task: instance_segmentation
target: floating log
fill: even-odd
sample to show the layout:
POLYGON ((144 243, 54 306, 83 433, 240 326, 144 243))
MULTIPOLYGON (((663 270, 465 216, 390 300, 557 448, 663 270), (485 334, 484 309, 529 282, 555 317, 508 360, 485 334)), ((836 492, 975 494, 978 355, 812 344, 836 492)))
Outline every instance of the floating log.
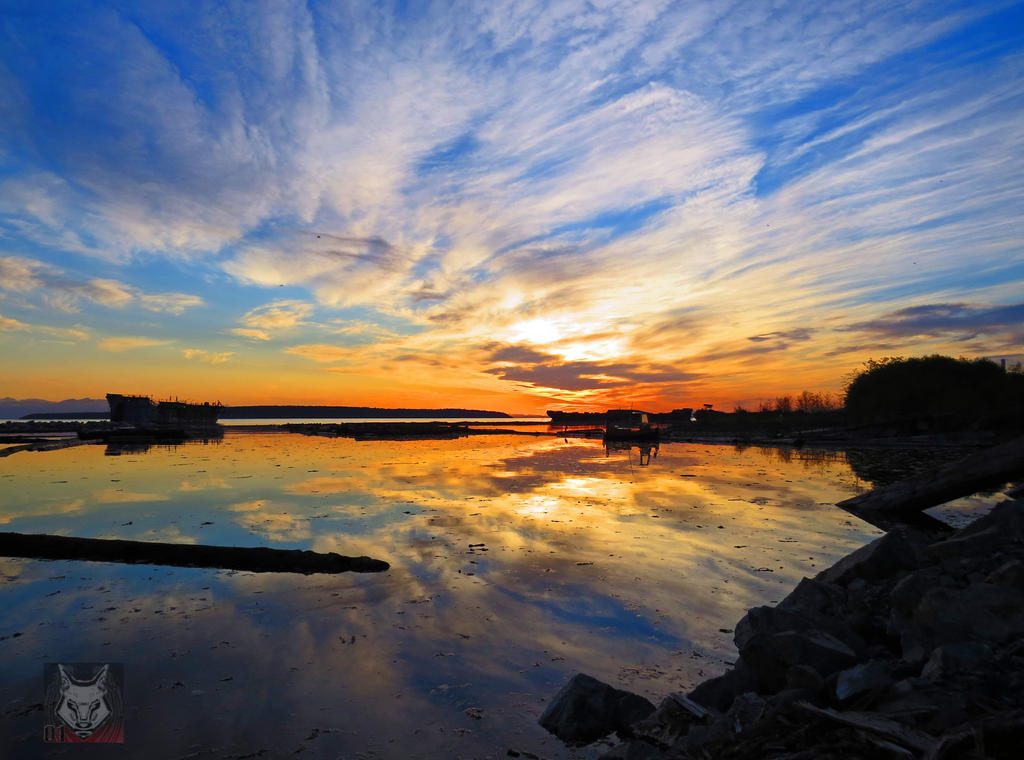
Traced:
POLYGON ((870 521, 880 513, 910 515, 954 499, 970 495, 988 487, 998 486, 1024 476, 1024 436, 972 454, 926 475, 905 479, 838 503, 836 505, 870 521))
POLYGON ((387 562, 365 556, 354 557, 303 550, 289 550, 260 547, 255 548, 71 537, 43 534, 0 532, 0 556, 46 559, 77 560, 227 569, 261 572, 328 573, 355 572, 380 572, 390 569, 387 562))

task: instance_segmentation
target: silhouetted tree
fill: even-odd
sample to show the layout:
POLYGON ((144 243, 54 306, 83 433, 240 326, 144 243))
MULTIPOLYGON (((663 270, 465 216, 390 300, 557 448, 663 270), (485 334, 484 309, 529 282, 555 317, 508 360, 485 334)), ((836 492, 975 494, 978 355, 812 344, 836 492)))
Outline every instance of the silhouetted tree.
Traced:
POLYGON ((842 405, 839 399, 833 394, 825 392, 813 392, 804 390, 796 400, 796 410, 807 413, 817 413, 835 410, 841 408, 842 405))
POLYGON ((912 421, 932 427, 1018 426, 1024 409, 1024 377, 1005 372, 999 365, 985 359, 971 360, 934 355, 915 358, 888 357, 866 362, 864 370, 852 380, 846 390, 845 405, 850 421, 856 423, 887 423, 912 421))

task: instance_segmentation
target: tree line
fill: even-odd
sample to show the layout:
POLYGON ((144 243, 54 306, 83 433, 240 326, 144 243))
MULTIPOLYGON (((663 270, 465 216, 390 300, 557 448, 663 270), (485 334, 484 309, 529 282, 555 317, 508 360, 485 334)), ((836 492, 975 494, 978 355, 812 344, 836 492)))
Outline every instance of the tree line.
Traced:
MULTIPOLYGON (((906 423, 929 429, 993 428, 998 429, 1024 427, 1024 372, 1019 362, 1007 369, 987 359, 971 359, 933 355, 921 357, 888 357, 867 360, 861 369, 848 377, 842 394, 805 390, 798 394, 783 394, 759 404, 759 417, 814 414, 827 416, 831 423, 856 426, 896 423, 906 423)), ((749 410, 738 404, 733 411, 749 415, 749 410)))

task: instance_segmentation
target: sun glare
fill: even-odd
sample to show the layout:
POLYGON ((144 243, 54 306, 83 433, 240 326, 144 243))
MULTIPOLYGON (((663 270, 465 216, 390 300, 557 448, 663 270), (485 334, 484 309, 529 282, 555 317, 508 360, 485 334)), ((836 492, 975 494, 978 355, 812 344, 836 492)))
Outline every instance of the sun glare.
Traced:
POLYGON ((574 331, 568 322, 564 320, 557 320, 545 317, 539 317, 512 325, 509 329, 509 337, 514 342, 524 342, 536 345, 549 345, 565 337, 567 333, 574 331))

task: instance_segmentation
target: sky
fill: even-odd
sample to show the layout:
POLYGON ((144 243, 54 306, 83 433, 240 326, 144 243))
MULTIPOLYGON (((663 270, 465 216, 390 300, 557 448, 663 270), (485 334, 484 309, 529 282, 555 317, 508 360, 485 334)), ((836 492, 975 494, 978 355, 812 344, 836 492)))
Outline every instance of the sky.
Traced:
POLYGON ((0 397, 58 399, 116 392, 241 404, 278 403, 497 409, 517 413, 630 406, 658 411, 710 403, 725 410, 804 390, 837 392, 868 358, 938 354, 1024 359, 1024 4, 1018 2, 560 1, 391 2, 25 2, 6 0, 0 26, 0 397))

